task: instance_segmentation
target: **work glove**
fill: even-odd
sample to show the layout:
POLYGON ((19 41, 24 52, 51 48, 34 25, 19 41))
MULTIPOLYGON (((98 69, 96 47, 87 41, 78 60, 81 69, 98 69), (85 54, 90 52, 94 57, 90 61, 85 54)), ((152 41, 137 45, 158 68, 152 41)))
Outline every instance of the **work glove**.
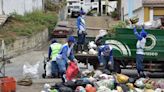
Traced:
POLYGON ((104 66, 104 64, 102 63, 100 63, 100 66, 104 66))
POLYGON ((86 31, 82 31, 83 34, 86 35, 87 35, 87 32, 86 31))
POLYGON ((48 62, 52 59, 49 58, 47 58, 47 62, 48 62))
POLYGON ((78 61, 77 59, 73 59, 73 60, 77 65, 78 61))
POLYGON ((108 61, 108 65, 110 65, 111 67, 112 63, 111 61, 110 61, 108 61))
POLYGON ((70 60, 67 61, 68 65, 72 62, 70 60))

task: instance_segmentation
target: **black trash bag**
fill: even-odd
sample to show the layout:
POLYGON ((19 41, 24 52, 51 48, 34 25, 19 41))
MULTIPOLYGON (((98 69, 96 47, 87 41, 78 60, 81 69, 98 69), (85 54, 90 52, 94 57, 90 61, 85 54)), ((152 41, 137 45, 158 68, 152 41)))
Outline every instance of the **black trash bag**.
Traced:
POLYGON ((110 75, 111 73, 108 69, 104 69, 103 72, 105 74, 110 75))
POLYGON ((59 92, 74 92, 73 89, 72 89, 68 87, 60 87, 59 90, 59 92))
POLYGON ((52 87, 52 88, 57 89, 62 88, 60 87, 65 87, 65 85, 61 82, 62 83, 57 83, 53 86, 52 87))
POLYGON ((85 80, 85 82, 82 80, 76 80, 75 84, 77 88, 77 86, 83 86, 85 88, 87 84, 92 84, 90 85, 94 86, 94 84, 88 81, 87 83, 85 80))
POLYGON ((123 90, 123 92, 128 92, 130 90, 128 86, 125 84, 119 84, 119 85, 123 90))
POLYGON ((72 81, 68 81, 63 84, 67 87, 73 88, 71 89, 75 90, 76 88, 76 84, 72 81))
POLYGON ((76 86, 81 86, 85 87, 86 85, 87 84, 82 81, 84 80, 76 80, 75 83, 76 86))

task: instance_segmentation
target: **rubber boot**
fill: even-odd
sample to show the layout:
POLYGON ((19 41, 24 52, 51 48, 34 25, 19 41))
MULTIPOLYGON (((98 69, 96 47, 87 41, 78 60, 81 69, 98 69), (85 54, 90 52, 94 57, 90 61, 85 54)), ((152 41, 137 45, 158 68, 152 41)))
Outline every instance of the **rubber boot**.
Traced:
POLYGON ((77 43, 76 49, 76 53, 78 53, 79 45, 77 43))
POLYGON ((81 45, 81 52, 85 51, 84 50, 84 45, 81 45))
POLYGON ((81 54, 82 52, 82 45, 78 45, 78 53, 81 54))

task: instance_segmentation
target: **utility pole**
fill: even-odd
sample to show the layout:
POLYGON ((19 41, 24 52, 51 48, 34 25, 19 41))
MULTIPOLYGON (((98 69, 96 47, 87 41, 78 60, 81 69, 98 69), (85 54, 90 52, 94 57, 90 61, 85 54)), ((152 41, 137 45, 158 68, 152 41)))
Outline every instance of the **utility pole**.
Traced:
POLYGON ((3 8, 3 4, 4 4, 3 0, 1 0, 1 3, 2 15, 5 15, 3 8))
POLYGON ((99 0, 99 14, 101 17, 101 0, 99 0))

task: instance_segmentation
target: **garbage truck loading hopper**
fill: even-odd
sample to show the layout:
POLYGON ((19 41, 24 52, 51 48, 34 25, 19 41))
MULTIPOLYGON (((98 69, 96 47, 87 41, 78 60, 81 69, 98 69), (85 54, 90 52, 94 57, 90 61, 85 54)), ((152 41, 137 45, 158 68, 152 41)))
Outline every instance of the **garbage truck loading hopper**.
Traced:
MULTIPOLYGON (((124 68, 125 67, 129 65, 135 66, 136 47, 137 40, 133 32, 133 29, 121 28, 117 28, 114 34, 103 37, 103 43, 107 42, 108 43, 113 47, 114 51, 114 58, 119 61, 121 61, 120 64, 122 64, 124 68)), ((144 58, 145 70, 154 71, 164 71, 163 64, 164 66, 164 30, 159 30, 155 29, 157 30, 146 30, 148 33, 148 35, 146 39, 146 45, 144 51, 145 53, 144 58)), ((137 29, 138 32, 142 31, 140 30, 142 29, 137 29)))

